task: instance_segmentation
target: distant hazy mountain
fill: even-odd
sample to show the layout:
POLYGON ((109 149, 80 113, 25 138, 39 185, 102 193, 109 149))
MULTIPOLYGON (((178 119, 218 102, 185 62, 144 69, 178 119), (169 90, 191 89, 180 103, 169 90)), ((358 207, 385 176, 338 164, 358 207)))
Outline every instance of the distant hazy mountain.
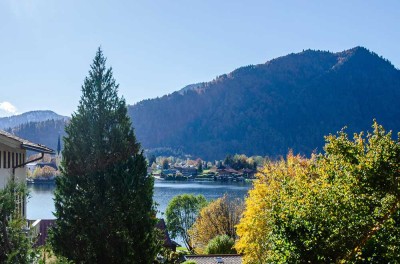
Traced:
POLYGON ((31 122, 39 122, 53 119, 54 120, 66 120, 70 119, 68 117, 59 115, 52 111, 45 110, 43 111, 39 110, 41 111, 33 111, 27 112, 22 114, 9 117, 4 117, 0 118, 0 129, 10 128, 14 127, 31 122))
POLYGON ((344 126, 349 126, 348 132, 369 130, 374 118, 388 130, 400 131, 400 72, 388 61, 362 47, 358 47, 337 53, 308 50, 278 58, 259 65, 252 65, 240 68, 228 74, 225 74, 210 82, 193 85, 161 98, 144 100, 128 108, 138 139, 144 148, 171 148, 208 159, 221 159, 228 153, 237 153, 278 156, 287 154, 288 149, 308 155, 316 148, 319 152, 324 143, 324 135, 338 131, 344 126))

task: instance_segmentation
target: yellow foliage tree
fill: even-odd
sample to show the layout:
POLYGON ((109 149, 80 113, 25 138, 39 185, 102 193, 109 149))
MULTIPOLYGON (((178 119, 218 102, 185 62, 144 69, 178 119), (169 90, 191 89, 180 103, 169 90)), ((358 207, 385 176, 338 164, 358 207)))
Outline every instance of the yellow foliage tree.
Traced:
POLYGON ((201 210, 200 213, 195 222, 189 231, 196 253, 201 254, 203 253, 209 241, 219 235, 228 235, 230 238, 237 239, 235 226, 239 223, 244 207, 242 200, 238 199, 231 199, 225 194, 224 196, 212 202, 201 210))
POLYGON ((253 189, 249 191, 244 214, 237 231, 239 238, 235 246, 238 251, 244 254, 244 263, 392 263, 400 258, 400 185, 400 140, 392 140, 390 132, 386 134, 382 127, 374 123, 374 132, 364 137, 362 133, 355 135, 353 140, 348 139, 347 135, 343 130, 334 136, 328 136, 324 154, 313 155, 309 160, 289 153, 286 160, 267 163, 258 175, 253 189))

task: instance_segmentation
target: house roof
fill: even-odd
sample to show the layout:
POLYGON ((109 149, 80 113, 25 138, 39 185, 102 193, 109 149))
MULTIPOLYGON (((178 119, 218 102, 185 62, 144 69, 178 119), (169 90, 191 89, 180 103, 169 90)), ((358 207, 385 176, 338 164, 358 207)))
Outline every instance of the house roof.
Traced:
POLYGON ((54 154, 54 150, 51 149, 43 145, 35 143, 33 143, 25 139, 23 139, 5 131, 1 130, 0 131, 0 137, 4 137, 20 143, 21 148, 38 152, 46 153, 50 154, 54 154))
POLYGON ((238 174, 237 173, 239 172, 231 168, 226 168, 224 169, 219 169, 218 172, 221 173, 238 174))
POLYGON ((251 169, 245 168, 243 169, 241 169, 240 172, 247 173, 254 173, 255 171, 251 169))
POLYGON ((172 248, 178 245, 173 241, 171 240, 169 235, 167 229, 165 222, 163 218, 159 219, 156 225, 157 228, 163 232, 164 246, 172 248))
POLYGON ((216 254, 214 255, 189 255, 185 256, 185 259, 194 261, 197 264, 219 264, 217 263, 224 264, 241 264, 242 262, 242 256, 237 254, 216 254))

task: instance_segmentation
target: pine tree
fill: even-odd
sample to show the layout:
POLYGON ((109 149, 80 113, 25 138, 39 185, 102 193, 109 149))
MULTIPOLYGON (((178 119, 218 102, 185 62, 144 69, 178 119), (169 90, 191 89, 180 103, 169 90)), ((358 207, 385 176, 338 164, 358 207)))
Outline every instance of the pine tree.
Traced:
POLYGON ((154 227, 156 221, 152 198, 153 194, 153 179, 147 176, 146 160, 135 137, 131 122, 127 114, 127 107, 124 99, 117 96, 118 86, 113 77, 111 68, 106 69, 106 59, 99 47, 88 75, 85 79, 77 112, 73 114, 70 124, 66 128, 66 137, 64 137, 64 145, 62 167, 62 176, 57 178, 55 191, 56 225, 53 229, 51 241, 54 251, 77 263, 151 263, 155 257, 156 248, 154 227))

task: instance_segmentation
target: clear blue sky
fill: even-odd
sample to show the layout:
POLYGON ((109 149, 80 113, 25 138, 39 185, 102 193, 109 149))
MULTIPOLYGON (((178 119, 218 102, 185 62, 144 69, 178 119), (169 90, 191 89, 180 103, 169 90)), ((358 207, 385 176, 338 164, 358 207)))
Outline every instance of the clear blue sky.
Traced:
MULTIPOLYGON (((363 46, 390 60, 396 67, 400 69, 400 1, 285 1, 187 0, 133 1, 71 0, 65 1, 43 0, 0 0, 0 108, 13 112, 22 113, 30 110, 49 109, 67 116, 76 111, 81 92, 81 86, 97 49, 101 45, 108 60, 108 65, 113 67, 115 77, 120 86, 119 92, 129 104, 170 93, 192 83, 211 80, 217 76, 245 65, 263 63, 271 59, 308 48, 335 51, 340 51, 357 46, 363 46)), ((2 109, 0 115, 11 115, 2 109)))

